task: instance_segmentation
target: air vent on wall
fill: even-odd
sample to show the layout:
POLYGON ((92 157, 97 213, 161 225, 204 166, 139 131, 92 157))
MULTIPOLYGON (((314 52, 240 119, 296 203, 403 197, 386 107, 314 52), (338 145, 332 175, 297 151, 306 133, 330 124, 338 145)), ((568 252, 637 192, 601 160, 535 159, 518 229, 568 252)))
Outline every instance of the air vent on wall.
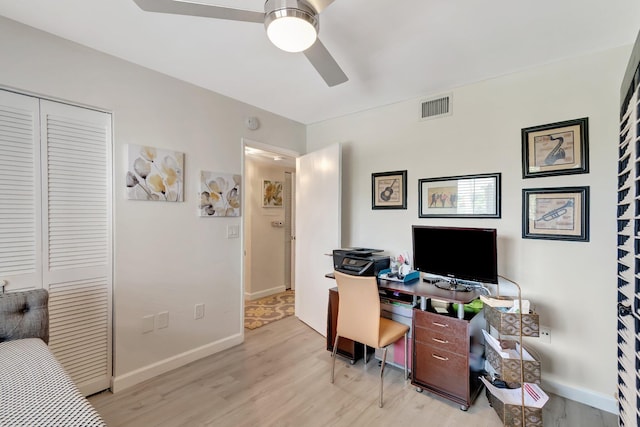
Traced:
POLYGON ((446 95, 444 96, 440 96, 426 100, 422 101, 421 106, 421 119, 429 119, 443 116, 452 115, 451 106, 451 95, 446 95))

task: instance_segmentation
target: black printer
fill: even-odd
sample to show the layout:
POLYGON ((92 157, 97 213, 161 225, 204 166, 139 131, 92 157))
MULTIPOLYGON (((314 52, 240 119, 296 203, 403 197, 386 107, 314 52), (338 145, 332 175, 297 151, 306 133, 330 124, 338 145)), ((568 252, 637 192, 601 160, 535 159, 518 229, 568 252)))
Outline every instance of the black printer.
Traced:
POLYGON ((365 248, 348 248, 346 249, 337 249, 333 250, 333 261, 335 270, 346 274, 364 276, 378 276, 379 271, 390 268, 390 256, 376 255, 384 250, 365 248))

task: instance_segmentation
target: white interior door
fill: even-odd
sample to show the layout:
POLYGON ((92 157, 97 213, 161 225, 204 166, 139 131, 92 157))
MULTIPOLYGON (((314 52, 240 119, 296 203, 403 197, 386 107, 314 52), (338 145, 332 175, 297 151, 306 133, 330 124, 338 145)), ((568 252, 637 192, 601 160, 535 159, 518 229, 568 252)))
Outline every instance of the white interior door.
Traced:
POLYGON ((336 285, 334 281, 326 278, 325 274, 333 271, 332 250, 340 247, 341 243, 341 148, 338 143, 297 158, 296 191, 296 234, 295 275, 296 290, 295 311, 298 318, 323 335, 326 335, 327 319, 328 289, 336 285))
POLYGON ((294 217, 295 210, 293 205, 294 197, 294 188, 292 180, 294 175, 290 172, 285 172, 284 175, 284 200, 284 230, 285 252, 284 261, 285 259, 285 276, 284 281, 286 289, 295 289, 294 264, 294 258, 293 251, 295 250, 294 241, 294 231, 295 227, 294 222, 295 215, 294 217))

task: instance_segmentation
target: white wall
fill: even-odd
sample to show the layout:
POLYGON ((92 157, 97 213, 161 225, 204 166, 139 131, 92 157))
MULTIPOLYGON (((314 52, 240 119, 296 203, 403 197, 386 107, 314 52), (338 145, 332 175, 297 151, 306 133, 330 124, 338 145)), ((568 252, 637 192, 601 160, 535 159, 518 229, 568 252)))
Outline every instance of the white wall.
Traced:
MULTIPOLYGON (((420 98, 309 126, 306 135, 309 151, 337 142, 343 142, 343 245, 382 247, 393 253, 411 248, 409 227, 413 224, 488 226, 499 229, 499 272, 521 283, 525 296, 533 301, 544 325, 551 326, 552 344, 533 343, 542 358, 544 383, 554 391, 600 406, 611 404, 616 388, 616 305, 615 260, 616 148, 619 87, 630 49, 622 48, 554 64, 453 90, 453 116, 432 121, 418 121, 420 98), (521 239, 521 189, 569 185, 591 185, 591 242, 585 243, 521 239), (502 219, 494 220, 417 219, 417 180, 421 178, 502 171, 503 187, 502 219), (589 116, 591 170, 590 174, 522 180, 520 130, 524 127, 589 116), (371 211, 371 172, 408 169, 408 210, 371 211)), ((303 125, 10 21, 0 17, 0 85, 113 111, 114 123, 115 205, 115 379, 123 388, 159 371, 241 340, 241 239, 226 240, 226 226, 240 224, 241 218, 196 218, 196 178, 200 169, 238 173, 241 169, 241 137, 246 137, 305 153, 303 125), (125 201, 124 180, 126 143, 146 144, 185 152, 185 202, 177 204, 125 201), (170 312, 170 328, 141 335, 141 317, 166 310, 170 312), (250 134, 242 124, 247 115, 259 116, 262 126, 250 134), (194 303, 206 304, 205 320, 192 321, 194 303)))
POLYGON ((253 300, 279 292, 285 291, 285 242, 285 228, 272 226, 272 221, 284 221, 284 208, 266 208, 262 206, 262 183, 264 179, 284 182, 286 171, 295 173, 295 168, 289 168, 281 167, 247 156, 245 171, 246 188, 245 246, 246 255, 245 270, 245 298, 253 300))
POLYGON ((343 143, 343 246, 382 247, 392 254, 411 249, 411 224, 496 227, 499 235, 499 273, 520 283, 525 297, 533 302, 543 324, 551 327, 551 345, 532 339, 531 345, 541 358, 544 382, 549 390, 615 412, 616 379, 616 184, 619 88, 630 50, 626 47, 540 67, 453 90, 453 116, 420 122, 420 98, 308 126, 306 147, 309 152, 335 142, 343 143), (589 116, 590 173, 582 175, 521 179, 521 128, 589 116), (588 185, 591 189, 590 243, 525 239, 521 238, 522 188, 574 186, 588 185), (502 219, 418 219, 418 179, 491 172, 502 172, 502 219), (371 210, 371 173, 408 169, 408 210, 371 210))
POLYGON ((256 108, 0 17, 0 85, 15 88, 45 96, 97 107, 113 112, 114 134, 114 264, 114 336, 115 389, 124 388, 155 374, 239 342, 243 339, 241 265, 241 239, 226 239, 226 226, 240 225, 242 218, 198 218, 196 214, 199 170, 239 174, 242 169, 242 137, 249 137, 303 153, 305 138, 304 125, 256 108), (185 203, 129 201, 125 198, 126 147, 129 143, 170 149, 185 152, 185 203), (146 334, 141 333, 142 316, 156 314, 162 311, 169 311, 169 327, 146 334), (254 132, 246 130, 243 121, 246 116, 258 116, 261 128, 254 132), (195 303, 205 303, 205 319, 193 321, 195 303))

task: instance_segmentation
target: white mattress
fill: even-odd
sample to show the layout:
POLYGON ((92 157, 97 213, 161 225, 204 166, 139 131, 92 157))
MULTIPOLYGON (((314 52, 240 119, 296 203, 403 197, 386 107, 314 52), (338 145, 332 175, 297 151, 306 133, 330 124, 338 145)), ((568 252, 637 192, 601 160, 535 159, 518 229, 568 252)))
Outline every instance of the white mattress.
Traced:
POLYGON ((42 340, 37 338, 0 342, 0 427, 37 426, 106 426, 95 410, 79 391, 70 378, 42 340))

